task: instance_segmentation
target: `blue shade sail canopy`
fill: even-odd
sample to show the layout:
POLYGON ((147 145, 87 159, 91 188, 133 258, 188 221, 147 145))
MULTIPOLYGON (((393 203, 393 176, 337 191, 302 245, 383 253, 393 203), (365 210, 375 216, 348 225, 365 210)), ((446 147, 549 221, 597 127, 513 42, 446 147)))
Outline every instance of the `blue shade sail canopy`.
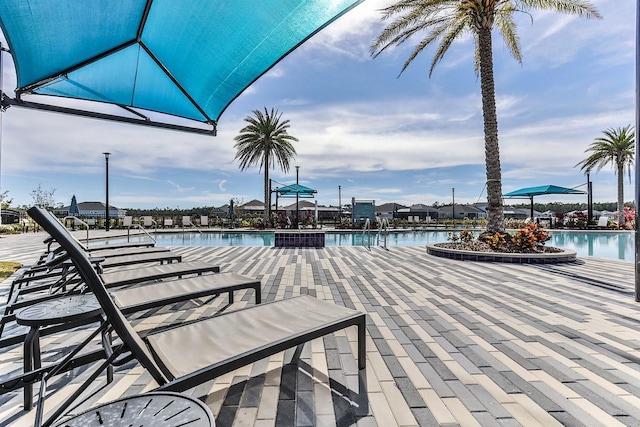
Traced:
POLYGON ((16 106, 22 94, 36 94, 87 100, 118 105, 140 115, 139 109, 162 113, 197 121, 215 126, 221 114, 238 95, 285 56, 313 35, 363 0, 230 0, 0 0, 0 26, 7 40, 17 73, 16 106))
POLYGON ((543 185, 545 186, 529 187, 520 189, 504 194, 503 197, 510 198, 528 198, 530 201, 530 216, 532 220, 534 216, 533 201, 533 197, 536 196, 554 194, 587 194, 586 192, 570 188, 552 185, 543 185))
POLYGON ((584 191, 563 187, 552 185, 544 185, 546 186, 541 186, 524 188, 507 193, 502 196, 507 197, 511 197, 516 198, 518 197, 527 198, 539 195, 552 194, 586 194, 584 191))
POLYGON ((304 198, 313 198, 315 193, 317 193, 317 191, 308 187, 296 184, 292 184, 286 186, 277 188, 276 191, 280 197, 296 197, 296 196, 304 198))

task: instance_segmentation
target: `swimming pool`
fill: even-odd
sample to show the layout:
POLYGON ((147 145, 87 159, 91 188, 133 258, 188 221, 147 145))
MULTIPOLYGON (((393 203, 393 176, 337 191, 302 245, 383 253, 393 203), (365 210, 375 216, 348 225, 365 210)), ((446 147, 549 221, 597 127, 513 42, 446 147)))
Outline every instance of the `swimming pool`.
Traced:
MULTIPOLYGON (((546 245, 575 250, 578 256, 592 256, 633 261, 635 255, 634 240, 634 232, 611 232, 550 231, 551 239, 546 245)), ((274 232, 233 232, 207 231, 202 233, 195 232, 177 233, 152 233, 157 240, 158 245, 175 246, 274 246, 274 232)), ((451 231, 403 231, 389 233, 387 240, 387 246, 422 246, 433 243, 446 242, 451 231)), ((367 237, 361 232, 326 232, 325 237, 325 246, 362 246, 367 244, 367 237)), ((371 233, 371 246, 375 245, 377 241, 376 235, 371 233)))

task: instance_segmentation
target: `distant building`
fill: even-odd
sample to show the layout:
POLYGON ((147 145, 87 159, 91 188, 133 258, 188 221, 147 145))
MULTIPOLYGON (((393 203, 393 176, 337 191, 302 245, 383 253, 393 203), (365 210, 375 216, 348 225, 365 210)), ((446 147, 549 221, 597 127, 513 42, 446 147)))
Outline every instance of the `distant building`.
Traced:
MULTIPOLYGON (((332 206, 316 205, 316 201, 312 202, 308 200, 299 200, 298 205, 298 211, 301 218, 306 218, 312 216, 317 220, 335 220, 339 215, 339 208, 332 206), (317 211, 317 218, 316 215, 316 209, 317 211)), ((278 206, 278 214, 294 218, 296 213, 296 202, 285 206, 278 206)))
POLYGON ((1 212, 1 223, 4 224, 11 224, 18 223, 20 218, 20 212, 15 210, 9 209, 2 209, 1 212))
MULTIPOLYGON (((463 205, 455 204, 455 219, 486 219, 486 212, 472 205, 463 205)), ((450 205, 451 206, 443 206, 438 208, 442 218, 453 218, 454 211, 454 207, 450 205)))
MULTIPOLYGON (((105 204, 102 202, 80 202, 78 204, 79 218, 105 218, 105 204)), ((127 211, 110 205, 109 212, 109 218, 125 218, 127 211)), ((70 205, 65 207, 54 209, 53 212, 57 217, 64 217, 69 216, 70 205)))
POLYGON ((234 206, 235 214, 244 214, 263 215, 265 210, 265 206, 264 202, 254 199, 242 205, 234 206))
POLYGON ((440 211, 436 208, 422 204, 415 204, 407 208, 398 209, 397 213, 396 218, 401 219, 405 219, 410 222, 428 222, 432 220, 436 220, 442 217, 440 211))
POLYGON ((377 217, 389 219, 389 220, 397 217, 397 213, 399 209, 405 209, 406 206, 396 203, 386 203, 375 207, 375 213, 377 217))
MULTIPOLYGON (((512 206, 503 206, 503 213, 505 218, 522 219, 529 218, 531 213, 530 209, 526 209, 516 208, 512 206)), ((538 217, 542 215, 540 212, 534 210, 534 217, 538 217)))
POLYGON ((358 226, 363 225, 368 218, 372 224, 375 219, 375 200, 357 200, 354 198, 352 198, 352 221, 353 225, 358 226))

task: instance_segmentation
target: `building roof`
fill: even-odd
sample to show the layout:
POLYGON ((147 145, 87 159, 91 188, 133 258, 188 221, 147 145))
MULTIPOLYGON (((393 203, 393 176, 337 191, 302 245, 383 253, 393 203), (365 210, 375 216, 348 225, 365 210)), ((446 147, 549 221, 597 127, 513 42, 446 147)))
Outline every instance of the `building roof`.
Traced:
POLYGON ((242 205, 236 206, 239 208, 259 208, 263 209, 265 205, 264 202, 255 199, 252 200, 242 205))
POLYGON ((398 210, 399 209, 405 208, 406 206, 396 203, 391 202, 393 203, 385 203, 381 205, 375 207, 375 212, 394 212, 398 210))
MULTIPOLYGON (((77 203, 79 211, 94 211, 105 210, 105 203, 96 201, 90 201, 86 202, 81 202, 77 203)), ((57 209, 55 211, 69 211, 70 205, 57 209)), ((121 209, 110 204, 110 210, 118 210, 121 209)))
MULTIPOLYGON (((455 209, 456 213, 484 213, 486 212, 474 206, 470 205, 460 205, 456 204, 455 209)), ((451 205, 447 206, 442 206, 438 208, 439 211, 446 212, 448 213, 453 211, 453 209, 451 205)))
MULTIPOLYGON (((311 208, 315 209, 315 203, 307 200, 299 200, 298 207, 299 209, 306 208, 311 208)), ((295 210, 296 208, 296 204, 295 202, 291 204, 286 206, 281 207, 278 209, 289 210, 295 210)))

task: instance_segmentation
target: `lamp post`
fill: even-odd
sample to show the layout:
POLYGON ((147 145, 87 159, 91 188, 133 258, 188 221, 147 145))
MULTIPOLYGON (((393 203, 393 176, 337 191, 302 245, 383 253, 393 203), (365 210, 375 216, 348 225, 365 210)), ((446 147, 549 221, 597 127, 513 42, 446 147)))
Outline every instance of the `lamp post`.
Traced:
POLYGON ((455 227, 455 188, 452 188, 452 217, 453 227, 455 227))
POLYGON ((338 220, 338 224, 341 224, 342 215, 342 211, 341 194, 341 185, 338 186, 339 196, 339 211, 338 220))
POLYGON ((110 227, 109 206, 109 157, 111 153, 107 152, 104 152, 105 157, 106 173, 106 194, 105 217, 105 231, 109 231, 110 227))
MULTIPOLYGON (((269 195, 265 203, 267 209, 268 217, 268 222, 270 226, 271 224, 271 218, 272 212, 271 207, 271 203, 272 185, 272 181, 273 180, 269 179, 269 195)), ((265 224, 266 228, 267 224, 265 224)))
POLYGON ((590 180, 590 174, 588 173, 586 174, 587 178, 587 222, 588 226, 592 222, 593 218, 593 210, 592 189, 592 183, 590 180))
POLYGON ((296 168, 296 213, 295 224, 296 228, 299 228, 299 170, 300 166, 295 166, 296 168))

